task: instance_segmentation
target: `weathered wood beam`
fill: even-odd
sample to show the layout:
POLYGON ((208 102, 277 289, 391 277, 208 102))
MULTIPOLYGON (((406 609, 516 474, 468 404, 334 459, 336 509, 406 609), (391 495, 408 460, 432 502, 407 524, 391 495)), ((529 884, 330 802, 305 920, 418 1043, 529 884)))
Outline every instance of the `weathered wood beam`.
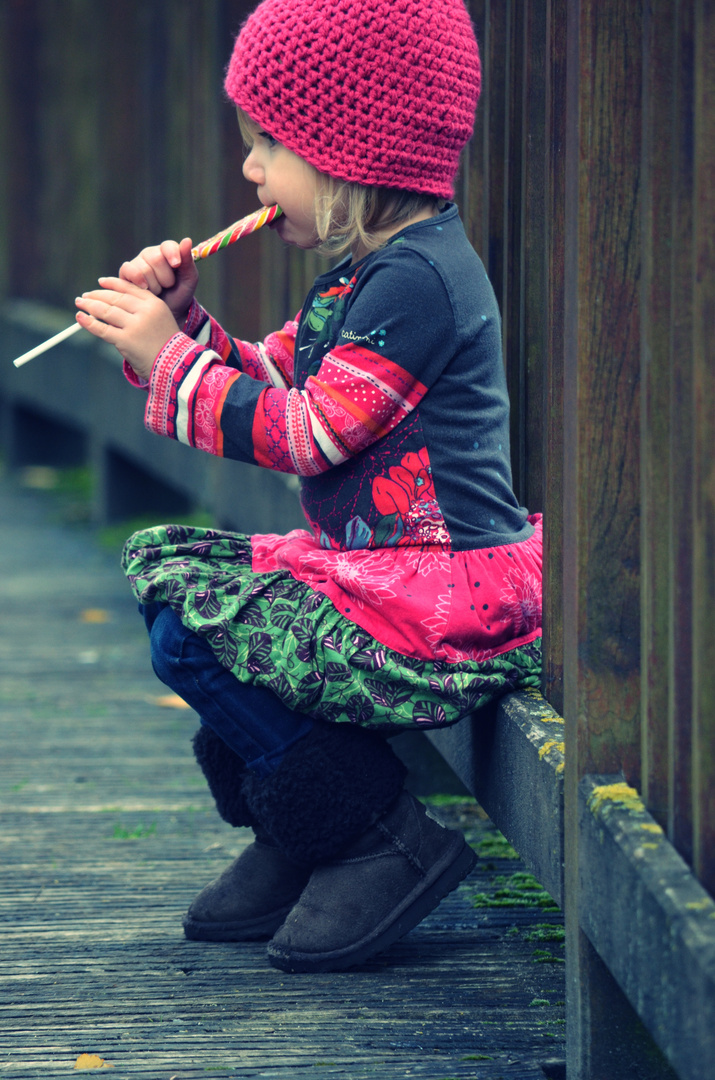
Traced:
MULTIPOLYGON (((582 883, 580 917, 581 927, 682 1080, 703 1080, 715 1059, 715 903, 668 841, 663 829, 646 810, 634 789, 629 788, 620 775, 584 777, 579 786, 579 871, 582 883)), ((653 1060, 648 1078, 661 1075, 662 1063, 653 1060)))
MULTIPOLYGON (((608 1067, 608 1073, 592 1072, 593 1077, 627 1075, 634 1080, 674 1080, 674 1067, 681 1080, 703 1080, 702 1064, 715 1058, 715 904, 637 795, 620 774, 584 777, 579 786, 579 944, 590 975, 580 990, 592 1008, 590 1022, 601 1034, 600 1068, 608 1067)), ((453 727, 427 733, 431 741, 555 900, 563 905, 563 722, 537 692, 526 692, 507 695, 498 704, 453 727)))
POLYGON ((559 905, 563 905, 563 721, 537 691, 508 694, 496 706, 452 727, 429 732, 428 737, 520 855, 543 886, 559 905))

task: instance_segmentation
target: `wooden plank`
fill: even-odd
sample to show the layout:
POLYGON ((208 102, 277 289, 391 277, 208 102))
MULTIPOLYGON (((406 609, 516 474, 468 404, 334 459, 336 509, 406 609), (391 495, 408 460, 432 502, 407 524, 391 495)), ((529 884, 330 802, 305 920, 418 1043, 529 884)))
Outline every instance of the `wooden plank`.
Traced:
MULTIPOLYGON (((246 246, 234 245, 235 256, 224 261, 223 268, 221 306, 230 333, 253 342, 270 329, 275 329, 274 316, 285 319, 288 313, 269 310, 269 298, 277 284, 267 280, 265 273, 266 250, 277 249, 276 237, 259 234, 248 239, 246 246)), ((245 153, 234 110, 227 104, 220 112, 220 159, 218 165, 220 172, 220 219, 228 223, 239 219, 256 208, 255 185, 249 185, 241 175, 245 153)), ((253 5, 251 0, 231 0, 219 5, 216 48, 220 58, 220 70, 224 71, 228 64, 237 32, 253 5)))
POLYGON ((614 772, 621 768, 637 787, 639 776, 639 345, 639 254, 640 74, 641 12, 638 0, 606 7, 586 1, 569 5, 569 19, 577 39, 571 60, 578 86, 570 88, 568 108, 577 110, 570 133, 567 219, 568 243, 575 246, 567 272, 566 306, 570 314, 566 340, 566 413, 570 426, 567 433, 565 505, 570 511, 564 556, 573 581, 566 611, 577 623, 565 625, 569 674, 567 722, 577 725, 571 747, 577 754, 577 772, 592 772, 597 762, 614 772))
POLYGON ((694 838, 694 861, 698 875, 709 890, 715 893, 715 862, 711 854, 715 848, 715 659, 715 647, 712 628, 712 614, 715 609, 715 499, 715 351, 713 335, 715 324, 715 104, 715 13, 711 4, 695 0, 695 136, 693 232, 694 240, 694 323, 695 477, 693 572, 694 589, 693 628, 694 663, 693 800, 694 838))
MULTIPOLYGON (((102 155, 99 147, 102 119, 99 94, 91 91, 101 85, 103 61, 108 57, 101 19, 92 18, 93 6, 88 0, 75 0, 67 5, 42 4, 38 56, 34 76, 38 81, 40 94, 37 138, 41 181, 37 219, 34 225, 42 254, 41 295, 48 302, 67 309, 72 319, 74 297, 82 290, 92 288, 99 275, 115 267, 108 259, 102 210, 102 155)), ((34 282, 24 295, 38 296, 34 282)))
POLYGON ((461 168, 462 175, 457 195, 467 235, 482 260, 488 273, 488 240, 485 219, 489 187, 487 147, 487 122, 490 98, 487 65, 489 26, 489 0, 468 0, 467 7, 473 22, 479 48, 482 68, 482 82, 475 123, 474 135, 463 153, 461 168))
POLYGON ((31 295, 32 286, 38 282, 38 267, 42 268, 40 240, 38 233, 39 204, 42 172, 40 167, 38 134, 41 88, 36 76, 41 35, 37 31, 42 24, 38 0, 14 0, 3 7, 3 32, 2 43, 4 91, 4 105, 3 126, 13 155, 3 161, 12 161, 12 169, 4 169, 7 199, 12 211, 7 223, 6 283, 13 296, 31 295))
POLYGON ((642 314, 641 322, 642 402, 641 476, 642 656, 641 680, 642 700, 642 793, 657 820, 665 826, 668 820, 670 665, 670 552, 671 538, 670 439, 672 283, 671 260, 663 255, 662 238, 672 232, 672 198, 673 108, 675 73, 673 42, 676 38, 676 6, 669 2, 647 6, 644 19, 643 128, 642 170, 643 216, 642 314))
MULTIPOLYGON (((162 238, 153 232, 147 194, 151 185, 160 179, 150 175, 150 162, 146 159, 143 131, 147 116, 155 104, 143 87, 143 64, 149 52, 139 2, 131 0, 120 8, 110 5, 95 14, 100 18, 100 39, 104 48, 109 41, 112 46, 112 62, 101 65, 102 77, 95 85, 102 120, 93 150, 99 162, 102 221, 98 246, 102 252, 103 273, 115 273, 123 261, 131 258, 145 246, 162 238)), ((82 287, 91 288, 91 281, 82 287)))
POLYGON ((484 133, 488 180, 488 188, 485 192, 484 207, 484 249, 480 252, 496 294, 503 317, 505 294, 505 202, 507 195, 507 175, 508 133, 506 116, 510 60, 507 44, 511 5, 508 1, 504 3, 489 3, 482 56, 486 94, 484 102, 484 133))
MULTIPOLYGON (((674 95, 672 109, 674 124, 671 157, 673 195, 671 257, 672 297, 670 404, 671 443, 670 490, 671 565, 669 575, 671 594, 671 650, 668 672, 660 677, 669 682, 668 783, 668 834, 679 852, 691 863, 693 848, 692 777, 691 765, 693 722, 693 483, 694 460, 693 329, 693 287, 691 270, 693 255, 693 164, 694 40, 693 3, 689 0, 677 4, 674 43, 674 95)), ((648 808, 656 801, 648 794, 648 808)))
POLYGON ((522 327, 521 331, 524 375, 522 403, 524 456, 521 485, 522 502, 532 512, 543 512, 551 474, 546 462, 548 415, 544 407, 547 394, 546 382, 550 373, 547 359, 549 324, 549 282, 546 270, 551 231, 549 195, 547 139, 551 137, 547 87, 552 60, 548 32, 547 4, 531 1, 524 9, 523 42, 523 61, 524 73, 522 103, 523 122, 522 143, 522 203, 520 275, 523 293, 522 327))
MULTIPOLYGON (((96 1052, 120 1068, 156 1076, 209 1074, 227 1069, 239 1077, 260 1069, 306 1069, 331 1062, 339 1075, 388 1077, 408 1075, 544 1080, 539 1063, 557 1057, 563 1040, 563 964, 535 962, 541 953, 561 958, 555 916, 539 909, 471 908, 471 895, 493 891, 492 878, 511 875, 521 864, 489 857, 466 891, 441 906, 439 919, 432 918, 384 956, 347 975, 289 978, 267 966, 264 943, 209 945, 184 940, 178 919, 198 886, 216 873, 248 840, 245 830, 231 831, 207 812, 155 813, 156 832, 140 840, 114 840, 111 815, 3 813, 6 860, 1 911, 16 913, 4 932, 0 1037, 3 1072, 14 1080, 65 1073, 80 1052, 96 1052), (507 949, 508 967, 499 959, 507 949)), ((147 818, 124 811, 120 817, 127 829, 147 818)))
POLYGON ((511 463, 514 488, 520 502, 525 506, 528 498, 526 472, 527 443, 526 439, 527 415, 525 333, 526 284, 524 276, 527 237, 526 202, 526 171, 528 116, 525 112, 528 78, 526 69, 527 45, 526 41, 528 4, 505 4, 505 52, 503 64, 505 70, 504 135, 503 247, 503 276, 500 300, 507 381, 511 407, 510 426, 511 463))
MULTIPOLYGON (((9 65, 5 60, 3 45, 9 40, 9 5, 1 5, 0 13, 0 161, 6 161, 10 158, 11 148, 10 135, 11 117, 10 95, 7 74, 9 65)), ((0 169, 0 296, 8 293, 10 278, 10 241, 11 235, 10 191, 10 178, 8 169, 0 169)))
POLYGON ((546 338, 546 353, 542 392, 545 446, 543 458, 547 479, 544 489, 543 629, 543 693, 559 714, 563 716, 563 529, 565 509, 563 491, 564 457, 564 309, 565 268, 564 255, 566 80, 566 0, 551 0, 547 6, 546 123, 545 145, 546 167, 545 226, 547 230, 544 270, 548 290, 543 315, 546 338))
POLYGON ((583 903, 579 872, 578 781, 586 772, 625 772, 633 784, 639 781, 639 455, 639 255, 642 7, 638 0, 625 3, 570 0, 567 6, 567 103, 565 221, 564 528, 564 717, 566 722, 565 845, 568 1027, 567 1070, 577 1080, 633 1080, 632 1030, 611 1030, 603 1040, 603 1017, 619 1015, 625 1001, 611 975, 598 963, 579 926, 583 903))
MULTIPOLYGON (((217 7, 215 0, 198 5, 182 0, 160 5, 161 18, 154 37, 164 54, 162 83, 158 88, 158 122, 165 126, 162 150, 167 155, 163 166, 166 182, 162 211, 165 217, 163 228, 148 239, 153 243, 167 235, 180 239, 189 234, 196 242, 211 235, 240 216, 230 217, 228 208, 223 206, 222 133, 221 116, 225 111, 233 122, 232 134, 234 142, 240 143, 236 119, 223 94, 223 53, 229 42, 218 42, 217 7)), ((218 319, 224 318, 223 283, 230 266, 241 262, 240 249, 233 260, 211 259, 203 261, 199 267, 201 281, 200 294, 202 302, 218 319)), ((146 57, 145 63, 151 66, 151 57, 146 57)))

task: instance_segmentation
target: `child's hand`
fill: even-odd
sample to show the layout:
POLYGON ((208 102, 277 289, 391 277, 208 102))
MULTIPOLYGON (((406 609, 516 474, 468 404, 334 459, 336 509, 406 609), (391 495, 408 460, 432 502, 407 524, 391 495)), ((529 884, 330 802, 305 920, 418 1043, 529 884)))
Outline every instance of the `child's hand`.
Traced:
POLYGON ((100 289, 84 294, 75 301, 78 308, 77 321, 95 336, 115 346, 140 378, 148 379, 156 356, 169 339, 180 330, 168 305, 149 289, 139 287, 119 278, 99 278, 100 289))
POLYGON ((118 276, 142 289, 148 289, 167 304, 179 325, 183 327, 198 283, 199 275, 191 255, 192 243, 191 238, 185 238, 179 243, 169 239, 159 245, 145 248, 132 260, 122 264, 118 276))

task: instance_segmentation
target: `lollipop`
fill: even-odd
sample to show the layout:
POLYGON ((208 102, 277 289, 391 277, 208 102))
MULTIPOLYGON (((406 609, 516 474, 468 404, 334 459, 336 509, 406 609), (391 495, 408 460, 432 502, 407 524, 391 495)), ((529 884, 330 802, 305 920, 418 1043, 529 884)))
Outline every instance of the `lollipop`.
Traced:
POLYGON ((191 254, 194 261, 203 259, 232 244, 237 240, 269 224, 283 213, 278 205, 273 205, 268 207, 264 207, 248 215, 204 242, 193 248, 191 254))
MULTIPOLYGON (((203 259, 232 244, 242 237, 254 232, 273 221, 283 213, 277 204, 253 212, 192 249, 191 254, 194 261, 203 259)), ((64 330, 32 349, 13 360, 14 366, 19 367, 58 344, 82 328, 79 323, 75 322, 64 330)))

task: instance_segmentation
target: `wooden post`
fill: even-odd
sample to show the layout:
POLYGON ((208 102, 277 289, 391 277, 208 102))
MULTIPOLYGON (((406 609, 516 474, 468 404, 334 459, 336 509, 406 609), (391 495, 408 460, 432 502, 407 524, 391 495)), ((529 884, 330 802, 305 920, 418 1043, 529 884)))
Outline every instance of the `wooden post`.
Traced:
POLYGON ((695 136, 693 232, 694 242, 694 316, 693 331, 695 434, 695 486, 693 568, 694 709, 693 764, 694 867, 699 878, 711 893, 715 892, 715 784, 715 636, 713 628, 715 605, 715 185, 715 64, 715 11, 710 0, 695 0, 695 136))
POLYGON ((546 306, 542 316, 546 332, 546 341, 541 399, 544 415, 544 438, 543 459, 545 471, 544 498, 545 518, 543 580, 544 607, 543 624, 543 694, 563 716, 563 697, 563 525, 565 512, 563 488, 564 450, 564 300, 565 278, 564 249, 565 205, 565 150, 567 81, 566 0, 551 0, 547 6, 546 45, 547 54, 545 98, 546 132, 543 154, 546 167, 545 223, 546 235, 543 268, 547 291, 546 306))
MULTIPOLYGON (((589 899, 581 895, 579 867, 578 783, 586 773, 623 773, 636 788, 640 781, 640 584, 639 579, 640 331, 639 327, 642 0, 567 0, 567 105, 565 226, 564 497, 564 714, 566 723, 565 844, 566 871, 568 1080, 632 1080, 639 1075, 633 1053, 643 1027, 580 929, 581 908, 589 899)), ((668 1074, 649 1065, 648 1080, 668 1074)))
MULTIPOLYGON (((669 295, 666 309, 669 320, 669 460, 668 565, 663 569, 669 588, 667 665, 656 678, 668 688, 666 747, 659 749, 658 703, 648 710, 645 746, 644 795, 656 818, 664 794, 667 800, 667 820, 663 823, 673 844, 690 864, 693 855, 692 768, 693 697, 693 471, 694 467, 693 320, 693 154, 694 132, 694 6, 692 0, 681 0, 673 6, 664 0, 661 10, 653 6, 653 41, 666 38, 672 25, 671 53, 673 57, 672 99, 671 105, 672 131, 667 143, 669 160, 660 171, 654 153, 649 163, 652 184, 660 186, 667 175, 670 198, 670 230, 661 234, 669 238, 670 257, 662 260, 662 240, 658 247, 659 259, 653 259, 653 278, 656 266, 665 263, 669 280, 669 295), (671 23, 664 21, 670 6, 673 10, 671 23)), ((649 310, 652 319, 659 319, 663 298, 660 294, 649 310)), ((663 616, 654 614, 654 622, 663 616)))

